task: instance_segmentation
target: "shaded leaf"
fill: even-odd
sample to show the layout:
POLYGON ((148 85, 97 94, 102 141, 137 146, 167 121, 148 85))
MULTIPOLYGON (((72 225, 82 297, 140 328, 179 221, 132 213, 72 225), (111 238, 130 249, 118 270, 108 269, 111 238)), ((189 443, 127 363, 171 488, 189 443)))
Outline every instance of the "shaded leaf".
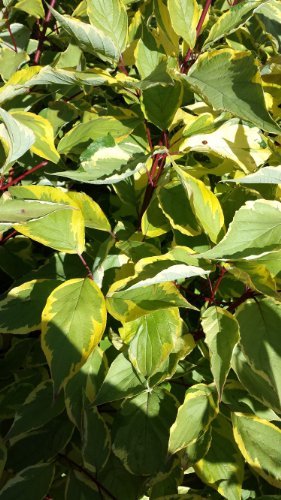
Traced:
POLYGON ((188 445, 196 442, 207 431, 212 421, 216 416, 218 412, 217 397, 212 386, 208 386, 204 384, 196 384, 187 390, 184 402, 179 408, 176 420, 172 426, 170 432, 169 450, 171 453, 175 453, 188 445))
POLYGON ((114 454, 122 461, 127 470, 136 475, 148 475, 156 473, 166 457, 168 445, 169 428, 176 415, 177 403, 175 399, 166 391, 161 389, 151 391, 146 391, 139 395, 123 403, 121 412, 117 420, 118 427, 116 431, 113 447, 114 454))
POLYGON ((135 371, 130 361, 121 352, 110 365, 108 372, 98 393, 95 402, 96 405, 101 405, 110 402, 122 399, 126 397, 133 396, 144 391, 146 387, 146 382, 144 378, 135 371))
POLYGON ((72 378, 85 363, 90 354, 99 342, 105 329, 106 321, 106 311, 104 298, 100 290, 94 282, 88 278, 84 279, 70 279, 55 289, 49 297, 42 314, 42 337, 41 335, 42 348, 46 356, 54 382, 54 389, 56 393, 65 385, 68 380, 72 378), (64 354, 63 358, 61 355, 62 351, 64 354))
POLYGON ((213 306, 207 309, 202 316, 202 325, 205 335, 205 341, 209 347, 210 355, 211 370, 214 377, 214 381, 216 385, 220 400, 222 395, 223 389, 230 367, 232 353, 235 345, 239 339, 239 324, 233 315, 220 307, 213 306))
POLYGON ((232 428, 227 419, 220 415, 212 422, 212 440, 210 448, 204 457, 194 465, 195 472, 200 478, 203 481, 219 492, 222 496, 228 500, 241 500, 241 494, 242 484, 244 473, 244 461, 234 440, 232 428))
POLYGON ((50 293, 57 287, 60 282, 57 280, 36 280, 28 281, 17 287, 11 289, 3 300, 0 301, 0 333, 25 334, 40 329, 41 323, 41 314, 50 293))
POLYGON ((95 473, 99 473, 104 467, 109 457, 111 450, 111 436, 108 428, 103 418, 96 408, 95 406, 90 406, 87 402, 84 405, 82 431, 82 454, 84 463, 88 470, 95 473))
POLYGON ((38 464, 33 466, 25 468, 12 478, 8 480, 6 484, 2 488, 0 495, 0 500, 13 500, 16 498, 33 498, 35 490, 37 498, 43 498, 48 492, 49 487, 52 482, 55 470, 54 468, 54 464, 38 464))
POLYGON ((32 430, 41 427, 51 420, 63 411, 64 405, 63 397, 54 398, 54 387, 52 381, 48 380, 39 384, 28 396, 21 407, 16 414, 13 424, 9 431, 8 435, 9 439, 11 438, 32 430))

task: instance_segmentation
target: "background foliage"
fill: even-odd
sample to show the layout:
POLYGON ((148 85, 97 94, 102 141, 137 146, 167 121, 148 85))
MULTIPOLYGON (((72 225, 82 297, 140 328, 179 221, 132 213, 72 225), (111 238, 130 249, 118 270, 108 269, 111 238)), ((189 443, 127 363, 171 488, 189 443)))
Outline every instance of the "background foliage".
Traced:
POLYGON ((71 0, 44 5, 40 0, 4 0, 0 23, 0 163, 1 167, 0 240, 0 338, 2 357, 0 368, 0 462, 2 475, 0 499, 163 499, 280 499, 281 477, 280 297, 281 279, 281 172, 280 153, 281 55, 281 3, 277 0, 214 1, 188 0, 71 0))

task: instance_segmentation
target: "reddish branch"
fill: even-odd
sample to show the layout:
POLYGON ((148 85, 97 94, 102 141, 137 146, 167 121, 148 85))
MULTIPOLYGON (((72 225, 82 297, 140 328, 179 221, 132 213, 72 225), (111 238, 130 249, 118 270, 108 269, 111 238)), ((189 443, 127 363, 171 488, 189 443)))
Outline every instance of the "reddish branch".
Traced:
MULTIPOLYGON (((212 0, 206 0, 206 2, 202 12, 198 23, 196 29, 196 38, 198 38, 201 32, 202 27, 206 17, 209 9, 212 3, 212 0)), ((192 55, 193 51, 190 47, 185 56, 180 68, 181 73, 185 73, 186 74, 188 70, 188 63, 192 55)))
POLYGON ((10 37, 14 47, 14 50, 17 54, 18 50, 16 40, 13 34, 10 26, 8 13, 8 9, 6 8, 3 13, 3 16, 5 20, 5 23, 7 27, 10 37))
POLYGON ((222 280, 224 276, 227 271, 224 267, 222 267, 220 273, 220 274, 216 282, 212 287, 211 296, 206 300, 210 303, 208 304, 213 304, 215 300, 215 297, 220 285, 222 280))
POLYGON ((26 177, 31 174, 40 169, 48 164, 48 161, 42 161, 31 169, 27 170, 22 174, 16 178, 15 179, 11 179, 8 183, 1 186, 0 187, 0 191, 5 191, 10 187, 17 184, 26 177))
POLYGON ((0 245, 4 245, 10 238, 12 238, 18 234, 16 230, 14 230, 6 236, 0 240, 0 245))
MULTIPOLYGON (((141 209, 139 215, 139 222, 138 224, 140 229, 142 216, 148 207, 153 195, 154 191, 158 184, 159 179, 164 169, 167 155, 167 153, 160 153, 155 155, 151 169, 149 173, 149 178, 144 197, 141 209)), ((165 131, 163 131, 160 138, 158 145, 161 146, 165 146, 168 150, 169 146, 169 142, 168 133, 165 131)))
POLYGON ((86 261, 81 254, 78 254, 79 257, 83 265, 87 272, 87 276, 93 281, 94 281, 93 275, 86 261))
MULTIPOLYGON (((45 39, 48 26, 49 23, 52 16, 51 10, 49 8, 48 10, 45 17, 43 21, 43 24, 41 32, 39 34, 38 45, 34 58, 34 64, 39 64, 45 39)), ((50 5, 50 7, 54 7, 56 3, 56 0, 51 0, 50 5)))

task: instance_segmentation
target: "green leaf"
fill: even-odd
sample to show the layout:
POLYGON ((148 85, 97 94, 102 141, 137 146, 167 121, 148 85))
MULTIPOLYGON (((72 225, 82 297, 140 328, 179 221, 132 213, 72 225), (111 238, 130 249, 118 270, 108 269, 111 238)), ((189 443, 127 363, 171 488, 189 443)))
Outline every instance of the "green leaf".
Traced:
POLYGON ((170 14, 168 9, 167 4, 164 0, 155 0, 154 4, 154 8, 158 26, 161 28, 162 33, 162 39, 168 38, 166 44, 168 52, 173 54, 177 54, 178 52, 179 39, 172 26, 170 14))
MULTIPOLYGON (((245 413, 253 414, 259 417, 270 421, 275 420, 280 420, 280 418, 272 409, 268 408, 261 403, 255 399, 254 394, 249 394, 238 380, 228 380, 225 385, 222 400, 227 406, 230 411, 239 412, 243 411, 245 413)), ((257 386, 258 389, 258 383, 257 386)))
POLYGON ((201 231, 199 227, 193 211, 191 205, 190 201, 186 195, 186 191, 180 182, 173 181, 163 186, 162 186, 158 193, 158 197, 160 205, 165 215, 168 219, 172 227, 180 232, 189 236, 199 235, 201 231), (178 203, 174 203, 176 199, 178 203))
POLYGON ((267 167, 261 168, 256 172, 252 174, 248 175, 244 177, 240 177, 233 179, 228 179, 223 182, 234 182, 238 184, 281 184, 281 166, 273 167, 269 166, 267 167))
POLYGON ((8 154, 6 160, 3 165, 1 171, 2 174, 6 173, 18 159, 22 157, 30 148, 34 144, 35 140, 35 136, 31 129, 22 124, 17 120, 9 113, 4 110, 5 109, 0 108, 0 117, 3 123, 0 127, 0 139, 3 139, 8 148, 8 154))
MULTIPOLYGON (((206 154, 212 154, 234 163, 234 167, 239 167, 243 172, 247 173, 255 170, 266 162, 271 155, 271 151, 264 138, 256 127, 244 125, 237 123, 237 118, 226 122, 214 131, 209 131, 192 135, 183 141, 178 149, 181 151, 194 151, 206 154)), ((227 168, 228 173, 231 169, 228 161, 227 168)), ((209 170, 208 173, 213 171, 209 170)), ((239 182, 239 178, 236 180, 239 182)))
POLYGON ((212 441, 212 426, 211 424, 206 432, 199 437, 199 439, 192 443, 188 445, 185 449, 185 453, 187 457, 190 464, 194 464, 200 460, 205 456, 209 449, 212 441))
POLYGON ((0 443, 0 479, 2 476, 2 474, 5 467, 7 456, 7 451, 6 447, 4 443, 1 438, 0 443))
POLYGON ((200 255, 209 259, 228 259, 232 260, 239 259, 245 259, 276 251, 281 249, 281 234, 280 230, 281 220, 281 203, 277 201, 259 200, 249 201, 236 212, 234 217, 225 236, 214 248, 200 255))
POLYGON ((33 431, 25 433, 9 440, 9 453, 7 465, 7 469, 11 469, 15 472, 19 472, 24 468, 54 459, 58 453, 62 452, 72 437, 73 431, 73 424, 67 420, 65 413, 61 413, 59 416, 54 418, 43 427, 33 431))
POLYGON ((41 334, 42 347, 48 362, 54 382, 54 386, 55 392, 58 392, 78 371, 85 363, 90 354, 100 341, 106 325, 106 311, 104 298, 100 290, 94 282, 88 278, 84 279, 77 278, 69 280, 63 283, 52 292, 48 299, 42 314, 42 336, 41 334), (64 354, 63 358, 61 355, 62 351, 64 354))
POLYGON ((63 30, 67 32, 74 42, 83 50, 88 53, 96 55, 103 60, 118 62, 120 55, 118 48, 116 47, 111 38, 98 29, 91 25, 83 22, 71 16, 66 15, 62 15, 54 9, 50 7, 50 10, 55 18, 59 23, 63 30))
POLYGON ((181 335, 182 325, 178 309, 176 308, 169 308, 169 309, 154 311, 150 314, 144 315, 137 319, 126 323, 119 331, 121 337, 124 342, 129 345, 128 354, 130 360, 136 371, 146 378, 150 377, 157 372, 162 363, 166 360, 172 351, 176 342, 176 338, 181 335))
POLYGON ((180 106, 183 94, 183 88, 181 82, 175 80, 172 85, 167 86, 157 85, 143 90, 141 98, 141 106, 146 118, 161 130, 167 130, 171 124, 178 107, 180 106), (162 106, 164 102, 166 106, 162 106))
POLYGON ((16 3, 14 7, 17 9, 21 10, 37 18, 43 18, 44 16, 44 9, 41 0, 21 0, 16 3))
POLYGON ((0 301, 0 333, 26 334, 40 329, 41 323, 41 314, 50 293, 57 287, 60 282, 56 280, 41 279, 37 280, 28 281, 17 287, 11 289, 5 298, 0 301))
POLYGON ((106 216, 98 204, 89 196, 84 193, 71 191, 72 192, 68 192, 68 196, 78 205, 83 215, 85 222, 85 226, 90 228, 95 229, 102 231, 111 232, 111 227, 109 222, 106 216))
POLYGON ((54 187, 37 185, 38 186, 13 187, 9 189, 12 195, 19 199, 37 200, 45 202, 59 203, 63 204, 69 208, 69 210, 64 210, 55 211, 37 220, 31 220, 23 224, 14 224, 14 228, 22 234, 40 243, 60 251, 67 253, 77 253, 82 254, 85 246, 84 232, 85 228, 83 215, 78 205, 62 190, 54 187))
POLYGON ((207 431, 212 421, 218 415, 218 403, 216 394, 213 386, 208 386, 204 384, 194 384, 186 393, 184 403, 179 407, 176 420, 172 426, 170 432, 169 450, 171 453, 175 453, 189 445, 195 443, 207 431))
POLYGON ((34 492, 36 492, 36 498, 40 499, 47 495, 48 491, 53 479, 55 470, 54 464, 39 464, 25 468, 12 478, 8 480, 6 484, 2 488, 0 495, 0 500, 13 500, 16 498, 34 498, 34 492))
POLYGON ((253 371, 263 378, 272 388, 271 390, 278 395, 279 402, 281 402, 280 373, 280 345, 279 341, 281 318, 281 307, 280 303, 270 298, 260 299, 247 301, 238 308, 236 315, 240 328, 240 343, 244 354, 253 371))
POLYGON ((166 391, 162 389, 158 389, 153 391, 146 391, 139 395, 123 403, 121 411, 117 418, 118 425, 113 445, 114 454, 118 457, 129 472, 138 475, 148 475, 155 474, 165 459, 167 454, 169 432, 169 428, 173 421, 176 415, 177 405, 175 398, 166 391))
POLYGON ((186 78, 196 93, 198 93, 216 110, 223 110, 228 111, 241 118, 249 121, 261 129, 274 134, 280 134, 280 129, 276 124, 267 111, 264 98, 258 66, 253 55, 249 52, 236 51, 226 48, 205 53, 200 55, 197 61, 190 70, 186 78))
POLYGON ((82 422, 83 398, 84 394, 90 402, 94 402, 98 391, 105 377, 107 369, 107 361, 103 352, 99 347, 96 347, 94 351, 91 353, 86 362, 81 368, 66 384, 64 389, 65 397, 65 404, 67 412, 69 418, 76 426, 80 430, 82 422))
POLYGON ((219 492, 222 496, 228 500, 241 500, 241 494, 242 484, 244 473, 244 461, 234 440, 233 435, 232 428, 227 419, 220 414, 212 424, 212 440, 210 448, 204 457, 198 462, 194 466, 195 471, 201 480, 219 492))
POLYGON ((246 2, 242 2, 238 4, 234 5, 218 17, 217 21, 212 25, 208 36, 204 44, 204 47, 208 47, 219 39, 232 33, 247 22, 253 14, 255 9, 261 4, 263 3, 263 0, 249 0, 246 2))
POLYGON ((14 421, 9 431, 8 436, 9 439, 24 433, 43 426, 44 425, 62 412, 64 408, 64 401, 62 395, 55 399, 54 398, 54 389, 52 381, 48 380, 39 384, 28 396, 21 407, 16 414, 14 421))
POLYGON ((86 400, 84 407, 82 429, 83 429, 82 436, 82 453, 84 464, 88 470, 94 473, 99 473, 104 467, 109 457, 111 450, 111 436, 108 428, 104 420, 94 405, 90 406, 86 400))
POLYGON ((58 203, 42 201, 28 200, 21 200, 6 198, 2 196, 0 200, 0 208, 1 212, 0 217, 0 224, 11 226, 15 223, 20 223, 42 218, 43 217, 59 210, 69 209, 71 210, 72 208, 62 203, 58 203))
POLYGON ((72 469, 70 473, 67 478, 67 482, 65 492, 65 500, 77 500, 77 498, 81 498, 95 500, 100 500, 100 492, 96 484, 83 473, 79 472, 78 470, 72 469))
POLYGON ((168 0, 168 8, 173 28, 177 35, 183 38, 183 39, 192 50, 194 48, 197 37, 196 29, 199 19, 200 14, 200 10, 196 0, 168 0))
POLYGON ((174 283, 170 282, 167 282, 123 291, 114 290, 114 286, 110 289, 107 295, 106 300, 108 312, 115 318, 122 322, 131 321, 154 310, 162 310, 171 307, 182 307, 187 308, 191 306, 180 293, 174 283))
POLYGON ((41 157, 51 161, 51 162, 56 163, 60 160, 60 156, 57 151, 54 144, 54 133, 53 128, 50 122, 46 119, 41 116, 35 114, 30 112, 20 111, 13 111, 11 114, 13 117, 25 126, 32 130, 35 136, 35 143, 30 147, 31 151, 41 157))
POLYGON ((234 435, 237 444, 247 463, 262 477, 270 484, 278 488, 281 488, 281 468, 279 452, 281 445, 281 431, 278 427, 267 421, 251 415, 240 413, 233 413, 232 416, 234 435))
POLYGON ((234 350, 231 364, 233 369, 241 383, 252 397, 270 409, 279 414, 281 413, 281 402, 277 391, 273 387, 270 381, 266 380, 263 373, 260 374, 254 370, 243 353, 241 346, 238 345, 234 350))
POLYGON ((181 168, 176 166, 174 167, 185 190, 188 200, 199 223, 213 242, 217 242, 219 238, 224 230, 224 215, 219 201, 214 193, 206 187, 204 183, 190 175, 181 168))
POLYGON ((122 0, 108 0, 105 2, 102 0, 87 0, 87 12, 92 25, 110 39, 115 47, 116 47, 119 58, 126 47, 128 34, 128 18, 125 6, 123 4, 122 0))
POLYGON ((278 42, 279 52, 281 48, 281 37, 280 33, 281 15, 280 3, 276 0, 272 0, 269 2, 263 2, 261 6, 255 11, 256 16, 261 23, 262 29, 273 36, 278 42))
MULTIPOLYGON (((111 116, 99 116, 94 119, 84 123, 80 123, 75 126, 68 132, 64 136, 59 143, 57 148, 59 153, 64 154, 73 153, 80 154, 84 152, 87 146, 93 141, 99 145, 99 147, 105 145, 103 140, 108 140, 108 132, 114 138, 119 140, 124 139, 130 134, 139 123, 139 118, 135 115, 129 117, 125 120, 121 121, 111 116), (102 143, 97 142, 102 138, 102 143)), ((108 145, 113 146, 112 142, 108 145)))
POLYGON ((139 39, 136 47, 135 52, 136 66, 140 75, 142 79, 145 79, 151 75, 156 69, 159 65, 163 59, 164 55, 162 51, 162 47, 158 45, 155 38, 152 33, 148 30, 144 28, 142 38, 139 39))
POLYGON ((207 309, 202 316, 202 325, 205 335, 205 341, 209 347, 210 357, 211 369, 220 399, 221 399, 224 386, 230 368, 230 364, 233 350, 239 339, 239 324, 233 315, 226 310, 219 307, 214 306, 207 309))
MULTIPOLYGON (((141 287, 148 286, 160 283, 198 276, 205 277, 210 271, 199 267, 197 259, 193 259, 192 254, 190 257, 190 264, 181 260, 180 251, 178 260, 171 252, 165 255, 143 258, 135 265, 135 274, 125 279, 120 281, 118 288, 122 290, 134 290, 141 287)), ((117 288, 118 282, 113 286, 117 288)), ((194 308, 191 304, 190 308, 194 308)))
POLYGON ((157 196, 153 196, 151 201, 147 209, 144 213, 142 217, 141 223, 141 227, 143 235, 148 238, 153 238, 159 236, 168 232, 171 228, 169 223, 163 211, 159 205, 159 200, 157 196))
POLYGON ((110 365, 108 372, 98 393, 95 402, 96 405, 101 405, 110 402, 133 396, 144 391, 146 387, 146 382, 144 378, 135 371, 130 361, 121 352, 110 365))
POLYGON ((8 80, 13 74, 15 74, 18 68, 29 60, 29 58, 26 52, 17 52, 17 53, 13 50, 7 47, 2 47, 0 50, 0 72, 1 76, 4 81, 8 80))

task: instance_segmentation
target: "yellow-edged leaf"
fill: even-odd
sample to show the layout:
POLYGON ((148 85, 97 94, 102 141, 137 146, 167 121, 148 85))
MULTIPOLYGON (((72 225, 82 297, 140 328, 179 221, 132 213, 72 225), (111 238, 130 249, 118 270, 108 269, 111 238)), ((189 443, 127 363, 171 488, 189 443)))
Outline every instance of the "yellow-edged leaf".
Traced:
POLYGON ((42 347, 49 365, 54 383, 54 389, 56 393, 73 377, 86 362, 90 354, 100 341, 106 325, 106 309, 104 296, 96 284, 88 278, 82 279, 78 278, 66 281, 54 290, 49 297, 42 314, 42 335, 41 337, 42 347))
POLYGON ((57 203, 61 203, 68 206, 73 210, 59 210, 37 220, 27 222, 23 224, 14 224, 14 228, 22 234, 40 243, 60 251, 67 253, 83 253, 85 246, 85 224, 83 215, 78 204, 64 191, 58 188, 36 185, 38 186, 14 187, 9 190, 14 197, 20 199, 49 201, 57 203))
POLYGON ((53 128, 51 124, 47 119, 35 114, 30 112, 20 111, 14 111, 10 114, 15 118, 21 123, 27 127, 32 130, 35 136, 35 142, 31 147, 31 151, 41 157, 51 161, 51 162, 56 163, 60 160, 60 156, 55 147, 54 142, 54 133, 53 128))
POLYGON ((203 229, 208 235, 212 241, 216 243, 224 231, 224 215, 219 201, 215 194, 209 189, 206 186, 203 182, 190 175, 181 168, 174 165, 174 167, 185 189, 195 215, 199 223, 203 229))

